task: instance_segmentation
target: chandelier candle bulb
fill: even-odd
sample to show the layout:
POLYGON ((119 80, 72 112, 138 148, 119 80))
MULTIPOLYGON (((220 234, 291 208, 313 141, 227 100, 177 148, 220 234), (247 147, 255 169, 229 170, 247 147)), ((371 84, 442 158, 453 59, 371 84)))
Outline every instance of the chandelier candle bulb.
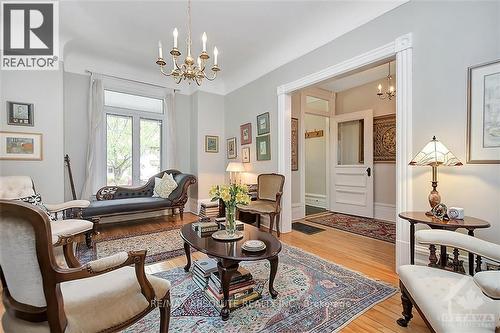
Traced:
POLYGON ((217 65, 218 51, 217 47, 214 47, 214 52, 213 50, 214 56, 214 65, 217 65))
POLYGON ((198 68, 201 69, 202 69, 201 59, 199 56, 197 60, 198 68))
POLYGON ((207 36, 205 32, 204 32, 202 36, 203 47, 203 51, 206 52, 207 36))
POLYGON ((380 83, 378 86, 378 93, 380 94, 382 91, 382 86, 380 83))
POLYGON ((178 35, 178 31, 177 28, 174 28, 173 32, 174 42, 174 46, 172 47, 177 48, 178 35))
POLYGON ((161 40, 158 43, 158 56, 160 59, 164 59, 163 58, 162 44, 161 40))

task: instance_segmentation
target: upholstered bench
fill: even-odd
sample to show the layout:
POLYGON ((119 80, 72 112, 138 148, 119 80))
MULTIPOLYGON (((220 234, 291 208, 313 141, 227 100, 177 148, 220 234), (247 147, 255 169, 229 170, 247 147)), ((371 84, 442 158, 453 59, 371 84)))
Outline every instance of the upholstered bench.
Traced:
POLYGON ((96 195, 96 200, 92 201, 89 206, 82 211, 82 218, 98 223, 102 217, 105 217, 170 209, 174 210, 178 208, 181 219, 183 219, 183 211, 188 198, 188 190, 189 186, 196 183, 196 178, 192 175, 182 173, 174 169, 161 172, 151 177, 146 184, 140 187, 135 187, 107 186, 100 189, 96 195), (178 185, 176 189, 170 194, 168 198, 153 197, 153 192, 155 184, 155 178, 162 178, 164 173, 171 174, 178 185))

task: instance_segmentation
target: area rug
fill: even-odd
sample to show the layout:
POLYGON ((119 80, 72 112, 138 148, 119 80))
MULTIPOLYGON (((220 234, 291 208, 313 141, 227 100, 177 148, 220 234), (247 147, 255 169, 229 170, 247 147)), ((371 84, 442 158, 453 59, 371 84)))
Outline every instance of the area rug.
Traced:
POLYGON ((152 231, 132 234, 125 237, 121 236, 98 239, 94 242, 94 247, 90 249, 83 243, 78 244, 76 250, 76 257, 83 263, 102 258, 122 251, 147 250, 146 263, 153 263, 184 255, 183 241, 180 235, 180 227, 177 226, 159 231, 152 231))
POLYGON ((359 217, 343 214, 331 212, 327 212, 305 217, 307 221, 323 225, 364 236, 392 243, 395 243, 396 237, 396 224, 375 219, 359 217))
MULTIPOLYGON (((257 288, 262 291, 262 299, 231 312, 229 320, 225 322, 220 319, 218 312, 202 291, 192 282, 191 273, 185 273, 182 268, 178 268, 155 274, 172 282, 171 293, 172 309, 169 332, 260 332, 264 333, 305 332, 326 333, 338 331, 354 319, 378 303, 395 294, 397 290, 393 286, 370 279, 350 270, 293 247, 284 245, 279 257, 279 265, 274 287, 280 293, 274 301, 269 295, 267 282, 270 267, 268 261, 261 261, 249 263, 242 263, 253 275, 257 283, 257 288)), ((159 311, 155 310, 123 332, 136 333, 157 332, 159 325, 159 311)))
POLYGON ((326 229, 319 228, 300 222, 293 222, 292 225, 292 230, 298 231, 305 234, 310 235, 312 235, 323 231, 326 229))

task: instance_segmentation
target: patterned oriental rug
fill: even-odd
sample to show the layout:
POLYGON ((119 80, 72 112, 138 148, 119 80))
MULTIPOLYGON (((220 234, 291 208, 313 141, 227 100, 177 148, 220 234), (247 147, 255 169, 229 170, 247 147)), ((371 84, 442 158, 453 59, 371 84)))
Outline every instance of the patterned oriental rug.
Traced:
POLYGON ((161 231, 154 231, 132 234, 125 237, 121 236, 117 237, 99 238, 94 242, 94 246, 91 250, 83 243, 78 243, 76 250, 76 257, 83 263, 98 259, 115 254, 121 251, 147 250, 146 263, 148 264, 166 260, 183 255, 184 255, 183 241, 180 236, 180 227, 176 226, 169 229, 165 229, 161 231))
POLYGON ((307 215, 306 220, 307 221, 338 229, 349 232, 368 237, 392 243, 395 243, 396 239, 396 224, 379 220, 331 212, 326 212, 308 216, 307 215))
MULTIPOLYGON (((171 281, 172 285, 171 290, 172 312, 169 332, 267 332, 271 333, 288 332, 337 332, 351 321, 378 303, 395 294, 397 290, 393 286, 373 280, 296 248, 284 244, 279 257, 279 266, 274 285, 279 294, 275 301, 269 296, 267 281, 270 267, 267 261, 242 263, 253 275, 259 290, 263 291, 261 299, 233 311, 228 321, 222 321, 217 310, 192 280, 191 273, 185 273, 181 267, 156 274, 171 281)), ((159 324, 159 311, 156 310, 123 332, 131 333, 157 332, 159 324)))

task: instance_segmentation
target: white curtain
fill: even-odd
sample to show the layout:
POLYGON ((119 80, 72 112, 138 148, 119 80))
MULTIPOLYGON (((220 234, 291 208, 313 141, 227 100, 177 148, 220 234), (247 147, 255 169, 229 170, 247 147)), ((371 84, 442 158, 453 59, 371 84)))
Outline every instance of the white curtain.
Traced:
POLYGON ((86 176, 81 195, 81 199, 88 199, 95 194, 98 188, 103 185, 102 183, 102 156, 101 152, 103 148, 101 145, 103 141, 101 139, 104 129, 104 113, 103 109, 104 105, 104 92, 102 79, 95 74, 91 74, 90 78, 89 93, 88 116, 89 121, 86 163, 86 176))
POLYGON ((177 158, 175 128, 175 89, 172 94, 168 91, 164 99, 166 126, 166 136, 165 134, 166 142, 166 169, 174 169, 178 168, 177 163, 177 158))

